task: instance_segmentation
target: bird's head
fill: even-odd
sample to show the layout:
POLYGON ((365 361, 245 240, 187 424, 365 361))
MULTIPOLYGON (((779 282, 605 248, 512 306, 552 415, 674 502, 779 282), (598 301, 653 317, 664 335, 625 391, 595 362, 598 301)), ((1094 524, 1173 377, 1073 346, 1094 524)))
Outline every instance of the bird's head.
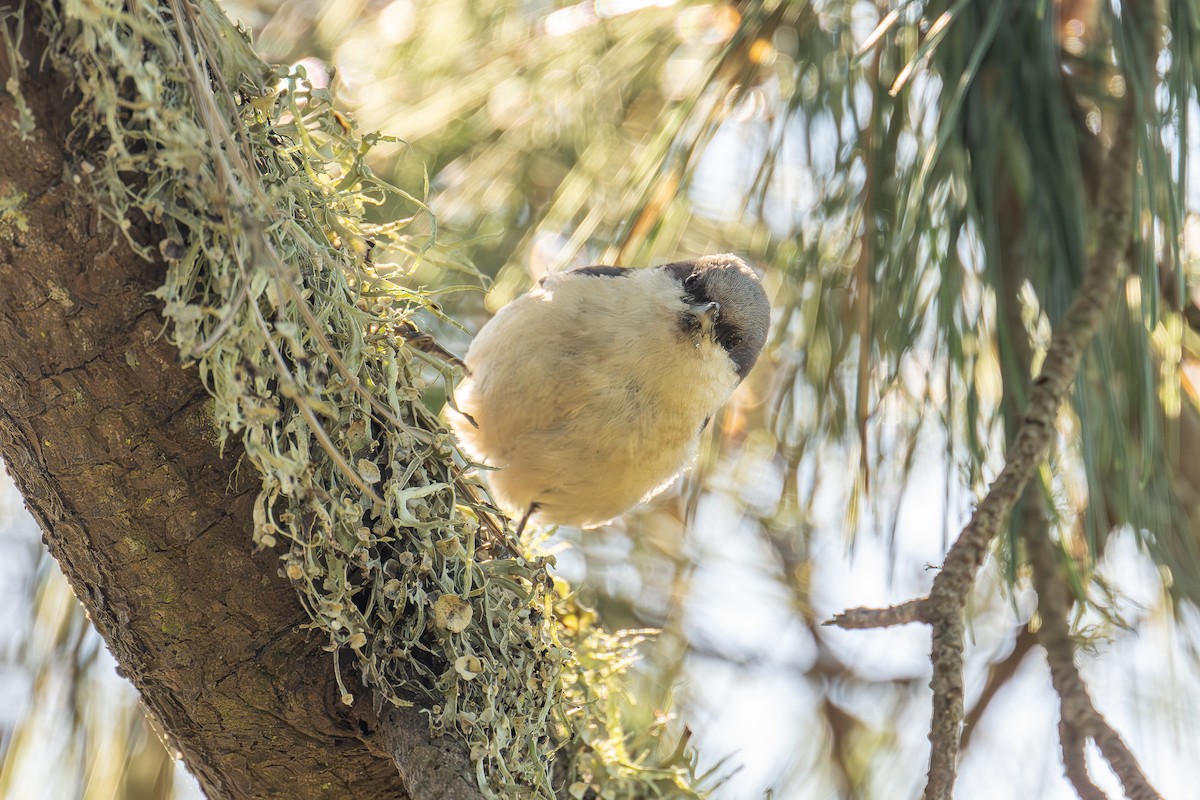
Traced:
POLYGON ((680 284, 685 309, 681 316, 681 325, 688 331, 701 337, 708 337, 725 349, 736 368, 739 378, 744 379, 755 363, 767 338, 770 318, 770 307, 765 293, 757 276, 742 260, 731 254, 721 254, 666 265, 660 268, 671 274, 680 284))

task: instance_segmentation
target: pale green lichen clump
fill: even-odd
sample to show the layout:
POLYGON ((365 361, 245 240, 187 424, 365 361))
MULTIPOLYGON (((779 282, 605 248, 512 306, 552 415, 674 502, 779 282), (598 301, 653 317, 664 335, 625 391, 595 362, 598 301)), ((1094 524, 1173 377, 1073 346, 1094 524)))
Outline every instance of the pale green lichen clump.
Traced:
MULTIPOLYGON (((161 297, 172 340, 212 393, 222 442, 235 437, 263 482, 254 511, 254 544, 282 552, 282 572, 294 583, 315 627, 327 636, 348 703, 348 680, 363 680, 382 701, 429 707, 432 731, 466 737, 485 794, 509 797, 551 797, 553 759, 566 764, 564 791, 572 798, 696 797, 693 759, 683 745, 664 748, 652 711, 630 712, 619 683, 631 659, 631 637, 563 626, 555 620, 558 598, 543 560, 522 551, 480 487, 455 466, 454 443, 422 401, 420 372, 437 362, 403 338, 415 312, 441 313, 426 295, 402 285, 403 267, 377 263, 390 257, 409 265, 429 254, 436 222, 425 204, 376 178, 362 159, 379 136, 363 135, 297 72, 270 71, 212 2, 37 2, 53 61, 82 95, 72 141, 94 155, 75 164, 74 178, 138 247, 167 264, 161 297), (407 218, 390 225, 368 225, 365 207, 384 202, 408 206, 407 218), (149 245, 134 230, 158 231, 149 245)), ((32 6, 3 21, 6 37, 20 37, 32 6)))
POLYGON ((22 193, 6 196, 0 196, 0 239, 14 240, 21 234, 28 231, 28 222, 22 209, 27 198, 22 193))

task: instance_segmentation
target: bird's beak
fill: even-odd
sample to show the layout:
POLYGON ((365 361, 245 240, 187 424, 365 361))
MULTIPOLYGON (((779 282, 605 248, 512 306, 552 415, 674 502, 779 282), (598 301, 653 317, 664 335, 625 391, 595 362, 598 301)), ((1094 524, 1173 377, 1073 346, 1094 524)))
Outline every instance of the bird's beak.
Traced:
POLYGON ((716 302, 708 302, 708 303, 689 305, 688 311, 697 321, 700 331, 704 333, 710 332, 719 315, 720 305, 716 302))

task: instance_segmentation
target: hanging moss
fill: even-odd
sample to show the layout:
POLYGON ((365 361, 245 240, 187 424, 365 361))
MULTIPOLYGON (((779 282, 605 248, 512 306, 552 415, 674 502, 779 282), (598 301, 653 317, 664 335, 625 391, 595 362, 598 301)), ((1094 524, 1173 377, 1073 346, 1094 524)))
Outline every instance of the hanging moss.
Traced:
MULTIPOLYGON (((553 796, 549 766, 558 757, 572 798, 697 797, 693 757, 684 745, 664 748, 662 716, 630 705, 620 682, 633 657, 636 635, 561 625, 556 618, 570 604, 547 575, 547 562, 516 542, 480 484, 466 475, 452 438, 421 400, 430 366, 453 380, 455 368, 409 343, 417 313, 441 314, 429 295, 404 285, 405 274, 435 253, 437 222, 425 202, 376 178, 363 159, 381 135, 360 133, 300 71, 272 70, 255 56, 246 37, 210 2, 38 2, 53 65, 72 80, 82 100, 75 112, 71 144, 94 155, 75 164, 73 178, 144 255, 166 262, 161 298, 171 339, 185 364, 197 370, 213 398, 213 418, 219 441, 238 440, 262 484, 254 509, 253 545, 277 550, 315 629, 327 637, 347 704, 349 679, 365 681, 380 701, 428 708, 431 731, 465 737, 485 794, 507 797, 553 796), (368 223, 367 207, 384 203, 409 209, 407 217, 387 226, 368 223), (137 240, 143 219, 162 235, 158 242, 137 240)), ((20 39, 24 22, 19 12, 1 26, 9 42, 20 39)))

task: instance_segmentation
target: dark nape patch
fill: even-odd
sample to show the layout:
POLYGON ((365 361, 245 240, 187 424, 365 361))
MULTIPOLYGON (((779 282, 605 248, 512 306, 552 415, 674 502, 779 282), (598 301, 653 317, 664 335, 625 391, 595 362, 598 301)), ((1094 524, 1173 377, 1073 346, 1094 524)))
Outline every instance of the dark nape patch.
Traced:
POLYGON ((544 286, 547 280, 560 275, 581 275, 603 277, 623 277, 632 273, 634 268, 600 265, 595 265, 575 269, 560 273, 550 273, 543 276, 538 282, 538 286, 544 286))
POLYGON ((573 274, 587 275, 609 277, 623 277, 631 274, 633 270, 630 268, 614 266, 596 265, 574 269, 569 272, 573 274))

